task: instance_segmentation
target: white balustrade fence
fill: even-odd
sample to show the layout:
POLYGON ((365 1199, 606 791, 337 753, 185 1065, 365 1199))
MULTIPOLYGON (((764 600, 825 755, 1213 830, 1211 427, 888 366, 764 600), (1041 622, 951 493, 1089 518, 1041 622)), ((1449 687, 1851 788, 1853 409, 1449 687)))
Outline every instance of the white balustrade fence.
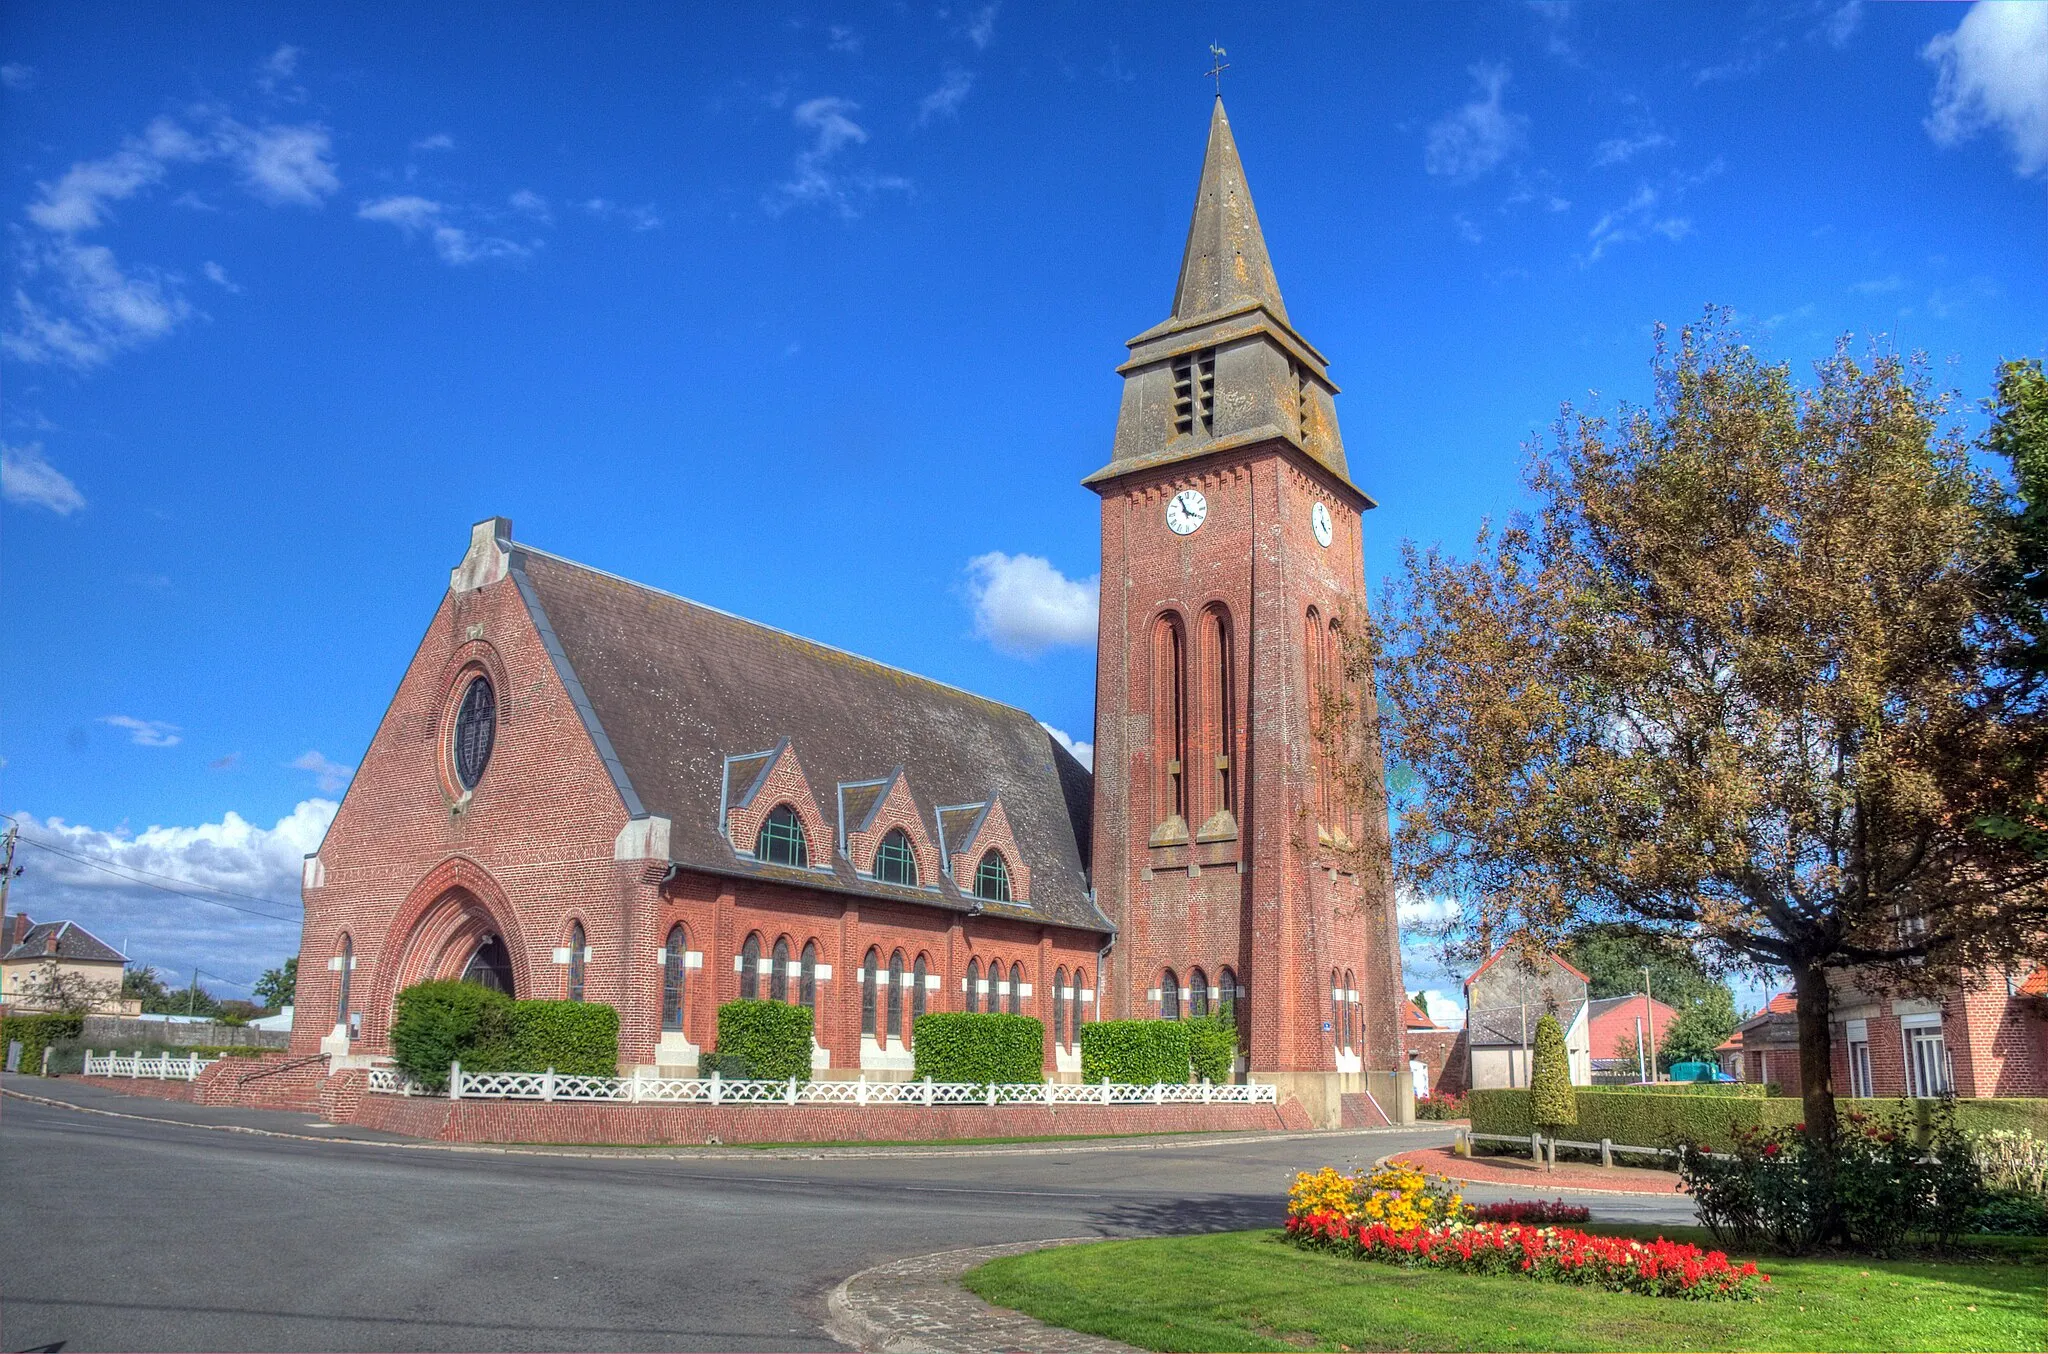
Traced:
MULTIPOLYGON (((446 1095, 452 1099, 504 1099, 651 1104, 904 1105, 1120 1105, 1277 1104, 1276 1088, 1268 1085, 1157 1084, 1149 1085, 1046 1083, 993 1084, 854 1080, 801 1081, 727 1080, 716 1074, 709 1078, 594 1077, 553 1073, 470 1073, 452 1065, 446 1095)), ((420 1095, 426 1091, 393 1069, 376 1067, 369 1072, 367 1090, 381 1094, 420 1095)))
POLYGON ((166 1053, 150 1059, 138 1055, 124 1056, 114 1053, 96 1057, 87 1049, 83 1067, 83 1075, 94 1076, 188 1081, 196 1079, 203 1069, 220 1059, 202 1059, 195 1053, 179 1058, 166 1053))

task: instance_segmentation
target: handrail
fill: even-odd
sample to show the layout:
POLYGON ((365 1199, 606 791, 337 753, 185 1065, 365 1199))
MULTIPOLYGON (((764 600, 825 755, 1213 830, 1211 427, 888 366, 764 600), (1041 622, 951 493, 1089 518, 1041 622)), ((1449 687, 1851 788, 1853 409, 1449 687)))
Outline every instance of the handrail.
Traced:
POLYGON ((238 1078, 236 1084, 242 1087, 253 1081, 286 1071, 294 1069, 325 1058, 325 1054, 316 1053, 289 1060, 276 1065, 266 1066, 259 1063, 257 1069, 238 1078))

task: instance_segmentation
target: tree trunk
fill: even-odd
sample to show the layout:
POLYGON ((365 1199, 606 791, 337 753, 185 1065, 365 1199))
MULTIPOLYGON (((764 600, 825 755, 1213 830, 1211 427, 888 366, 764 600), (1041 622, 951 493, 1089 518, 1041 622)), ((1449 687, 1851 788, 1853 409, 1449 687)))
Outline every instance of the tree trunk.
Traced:
POLYGON ((1793 968, 1804 1120, 1808 1133, 1821 1142, 1832 1143, 1836 1126, 1835 1096, 1832 1084, 1831 1033, 1831 993, 1824 968, 1810 964, 1793 968))

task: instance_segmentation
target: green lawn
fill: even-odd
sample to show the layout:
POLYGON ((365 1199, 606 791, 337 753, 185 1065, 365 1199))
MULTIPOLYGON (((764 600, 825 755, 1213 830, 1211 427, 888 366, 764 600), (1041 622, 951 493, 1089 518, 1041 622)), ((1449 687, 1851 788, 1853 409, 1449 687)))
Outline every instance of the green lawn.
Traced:
MULTIPOLYGON (((1304 1251, 1284 1242, 1276 1230, 1068 1246, 995 1261, 967 1274, 966 1286, 988 1301, 1053 1323, 1161 1351, 1320 1350, 1557 1350, 2048 1351, 2048 1253, 2018 1249, 2012 1259, 1881 1261, 1806 1258, 1761 1261, 1774 1280, 1762 1302, 1702 1302, 1654 1298, 1531 1280, 1422 1271, 1304 1251)), ((1672 1239, 1696 1239, 1693 1228, 1664 1229, 1672 1239)))

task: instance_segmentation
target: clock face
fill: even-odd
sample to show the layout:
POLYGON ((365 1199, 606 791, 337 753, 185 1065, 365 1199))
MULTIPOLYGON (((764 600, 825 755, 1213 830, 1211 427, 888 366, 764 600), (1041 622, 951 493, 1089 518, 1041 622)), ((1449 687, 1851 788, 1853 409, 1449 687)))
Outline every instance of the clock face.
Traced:
POLYGON ((1331 545, 1333 537, 1333 527, 1331 515, 1326 505, 1319 501, 1313 505, 1311 517, 1313 533, 1320 546, 1326 548, 1331 545))
POLYGON ((1208 510, 1205 496, 1198 489, 1188 488, 1180 491, 1168 502, 1165 513, 1166 523, 1175 534, 1184 536, 1192 534, 1203 524, 1208 510))

